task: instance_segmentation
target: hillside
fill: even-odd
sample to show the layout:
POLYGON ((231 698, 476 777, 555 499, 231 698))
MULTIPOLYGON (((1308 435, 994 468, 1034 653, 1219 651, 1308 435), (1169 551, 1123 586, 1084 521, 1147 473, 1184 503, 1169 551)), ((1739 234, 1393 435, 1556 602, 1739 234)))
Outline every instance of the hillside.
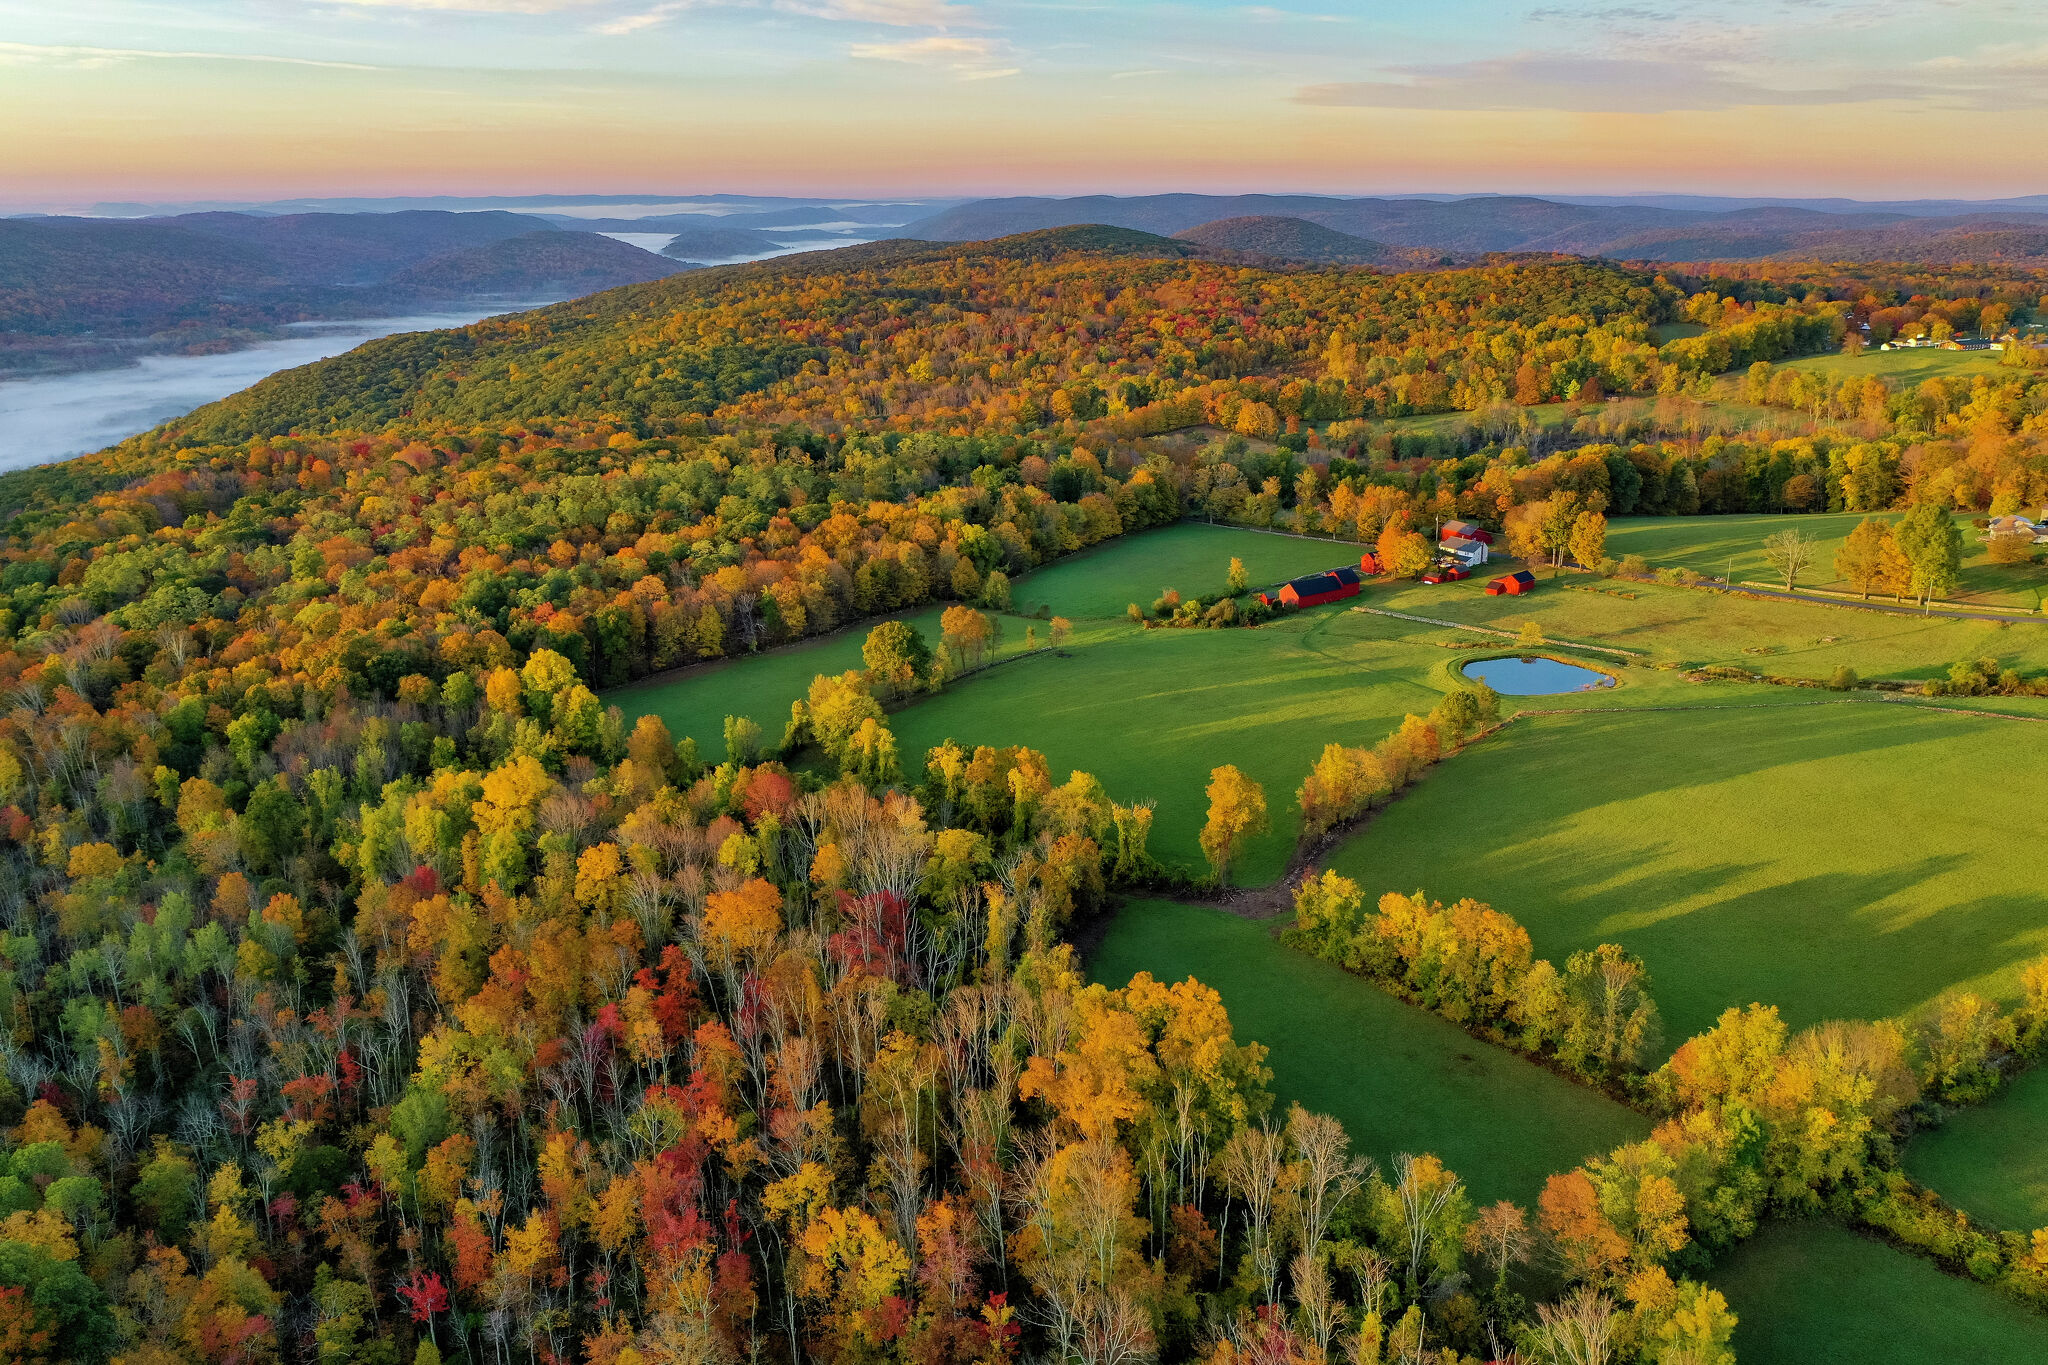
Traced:
POLYGON ((540 231, 436 256, 402 270, 387 282, 394 288, 417 291, 422 296, 437 294, 470 297, 494 294, 576 296, 666 277, 683 267, 632 245, 595 233, 540 231))
POLYGON ((0 219, 0 368, 37 369, 102 362, 110 355, 228 345, 267 335, 281 323, 400 314, 419 303, 476 297, 547 298, 660 276, 659 258, 590 233, 560 231, 542 218, 506 212, 422 211, 376 214, 317 213, 271 216, 211 211, 143 221, 57 217, 0 219), (494 249, 516 239, 531 239, 522 248, 494 249))
POLYGON ((395 271, 440 254, 470 248, 553 228, 546 220, 529 215, 497 211, 469 213, 415 210, 383 214, 315 213, 269 216, 222 212, 189 214, 149 221, 207 236, 244 243, 258 251, 283 275, 297 284, 364 286, 386 281, 395 271))
POLYGON ((1300 218, 1270 215, 1222 219, 1177 232, 1173 237, 1212 250, 1295 261, 1338 264, 1368 264, 1389 262, 1398 258, 1386 245, 1346 234, 1300 218))
MULTIPOLYGON (((1955 235, 1985 230, 1987 214, 1920 215, 1895 210, 1843 213, 1774 205, 1710 212, 1641 204, 1565 203, 1531 197, 1485 196, 1457 200, 1344 198, 1313 196, 1212 196, 1179 194, 1135 197, 1027 198, 993 199, 964 204, 909 224, 905 234, 941 240, 969 240, 1081 222, 1097 222, 1174 235, 1221 219, 1289 217, 1388 246, 1457 253, 1544 252, 1644 260, 1757 259, 1793 254, 1830 259, 1928 261, 1959 259, 1955 235)), ((2031 224, 2048 231, 2048 216, 2004 210, 1994 220, 2008 228, 2031 224)))
POLYGON ((698 224, 670 224, 655 228, 635 227, 641 231, 674 231, 676 235, 662 250, 662 254, 680 260, 723 260, 756 255, 775 250, 782 244, 772 235, 747 229, 698 224))
POLYGON ((1400 373, 1399 354, 1410 339, 1456 350, 1460 331, 1498 332, 1563 311, 1578 329, 1613 325, 1620 339, 1606 350, 1619 383, 1655 356, 1648 330, 1668 299, 1644 277, 1600 264, 1566 263, 1361 278, 1351 272, 1262 272, 1198 260, 1195 245, 1123 229, 1089 225, 957 247, 899 240, 692 272, 466 328, 385 338, 321 363, 286 372, 170 425, 170 440, 211 444, 272 433, 551 417, 609 420, 645 433, 675 430, 697 420, 1034 428, 1061 412, 1085 419, 1161 405, 1206 384, 1280 373, 1403 394, 1398 402, 1448 403, 1460 384, 1514 386, 1516 362, 1487 358, 1488 378, 1460 362, 1426 377, 1400 373), (1332 329, 1356 332, 1356 358, 1328 358, 1332 329))

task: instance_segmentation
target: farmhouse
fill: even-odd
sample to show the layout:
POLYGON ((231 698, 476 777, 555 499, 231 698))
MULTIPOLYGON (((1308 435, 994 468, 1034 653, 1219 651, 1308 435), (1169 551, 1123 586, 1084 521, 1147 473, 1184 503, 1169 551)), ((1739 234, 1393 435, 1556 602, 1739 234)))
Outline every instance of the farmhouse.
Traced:
POLYGON ((1451 536, 1443 540, 1437 547, 1441 555, 1469 570, 1487 562, 1489 553, 1488 543, 1459 536, 1451 536))
POLYGON ((1529 570, 1520 570, 1491 580, 1485 586, 1486 595, 1521 595, 1532 591, 1537 581, 1529 570))
POLYGON ((1284 584, 1278 595, 1279 604, 1290 607, 1308 607, 1355 596, 1360 592, 1362 579, 1359 570, 1348 565, 1337 569, 1303 576, 1284 584))
POLYGON ((2000 516, 1991 519, 1987 526, 1986 540, 2005 535, 2024 536, 2033 544, 2048 543, 2048 511, 2044 511, 2044 519, 2038 522, 2021 515, 2000 516))

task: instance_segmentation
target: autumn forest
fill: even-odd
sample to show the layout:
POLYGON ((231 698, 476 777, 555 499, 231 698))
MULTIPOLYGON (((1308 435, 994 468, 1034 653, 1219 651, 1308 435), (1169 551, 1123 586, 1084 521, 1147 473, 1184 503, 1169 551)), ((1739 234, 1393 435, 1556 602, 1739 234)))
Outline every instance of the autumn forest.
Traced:
MULTIPOLYGON (((1221 259, 1137 230, 1078 226, 971 244, 894 241, 673 275, 451 331, 401 334, 272 378, 94 456, 0 477, 0 1357, 143 1365, 1004 1365, 1354 1365, 1782 1360, 1729 1275, 1774 1228, 1825 1224, 2045 1339, 2048 1220, 1989 1214, 1913 1164, 1919 1136, 2016 1103, 2048 1035, 2048 923, 2007 923, 1996 961, 1881 944, 1876 955, 1949 973, 1850 1017, 1810 1018, 1780 977, 1688 1013, 1686 951, 1642 921, 1734 900, 1746 845, 1698 852, 1734 890, 1670 883, 1582 931, 1556 927, 1536 867, 1525 904, 1488 890, 1447 813, 1426 888, 1387 879, 1403 811, 1469 789, 1561 714, 1466 667, 1537 653, 1608 674, 1627 713, 1789 705, 1999 731, 2019 767, 2048 686, 2031 515, 2048 503, 2048 273, 2021 264, 1623 263, 1529 252, 1398 270, 1221 259), (1246 919, 1319 990, 1366 992, 1606 1114, 1630 1136, 1519 1184, 1378 1140, 1298 1098, 1280 1057, 1330 1040, 1251 1034, 1232 985, 1161 967, 1105 981, 1092 965, 1127 904, 1246 919), (1485 529, 1495 562, 1468 581, 1424 586, 1451 521, 1485 529), (1356 601, 1295 609, 1280 582, 1365 557, 1356 601), (1245 688, 1182 710, 1164 697, 1193 677, 1245 688), (1481 581, 1527 565, 1534 596, 1516 607, 1481 581), (1161 731, 1186 771, 1125 750, 1161 731), (1084 702, 1088 719, 1033 726, 1037 710, 1084 702)), ((1943 740, 1852 738, 1804 734, 1816 756, 1897 743, 1900 764, 1937 763, 1943 740)), ((1799 920, 1695 949, 1735 973, 1799 920)), ((1939 909, 1887 884, 1840 893, 1910 920, 1939 909)), ((1563 781, 1538 777, 1499 800, 1502 822, 1563 781)), ((1511 1101, 1458 1125, 1515 1130, 1511 1101)), ((1356 1080, 1365 1106, 1411 1103, 1356 1080)))

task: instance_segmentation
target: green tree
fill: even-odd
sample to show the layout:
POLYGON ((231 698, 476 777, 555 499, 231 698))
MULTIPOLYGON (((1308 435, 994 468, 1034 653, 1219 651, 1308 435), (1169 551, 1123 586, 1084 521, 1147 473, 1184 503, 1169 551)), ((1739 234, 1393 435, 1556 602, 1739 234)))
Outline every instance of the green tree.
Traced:
POLYGON ((1899 520, 1894 533, 1898 545, 1911 567, 1911 588, 1923 605, 1955 591, 1960 579, 1963 539, 1961 529, 1946 508, 1934 503, 1918 503, 1899 520))
POLYGON ((933 653, 922 634, 907 621, 894 620, 883 622, 872 629, 863 644, 862 656, 872 681, 885 698, 901 697, 917 691, 929 675, 933 653))

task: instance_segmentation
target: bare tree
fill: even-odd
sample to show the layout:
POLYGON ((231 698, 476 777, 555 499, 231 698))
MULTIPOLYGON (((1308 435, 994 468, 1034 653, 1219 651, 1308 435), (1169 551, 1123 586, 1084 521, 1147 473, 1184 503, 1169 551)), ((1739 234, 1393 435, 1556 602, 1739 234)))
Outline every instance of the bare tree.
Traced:
POLYGON ((1787 593, 1794 590, 1799 576, 1814 560, 1819 544, 1818 539, 1800 531, 1787 529, 1767 537, 1763 545, 1764 556, 1773 569, 1783 579, 1787 593))
POLYGON ((1264 1125, 1239 1131, 1225 1146, 1219 1158, 1219 1174, 1226 1188, 1246 1205, 1249 1249, 1261 1279, 1267 1304, 1276 1302, 1281 1246, 1274 1218, 1283 1166, 1283 1139, 1281 1133, 1264 1125))
POLYGON ((1312 1253, 1321 1243, 1336 1209, 1362 1189, 1372 1173, 1372 1163, 1349 1153, 1350 1140, 1342 1125, 1331 1116, 1311 1113, 1297 1104, 1290 1109, 1286 1131, 1302 1166, 1298 1197, 1303 1248, 1312 1253))
POLYGON ((1543 1365, 1608 1365, 1613 1360, 1614 1304, 1604 1295, 1583 1286, 1556 1304, 1538 1305, 1538 1323, 1534 1344, 1543 1365))

